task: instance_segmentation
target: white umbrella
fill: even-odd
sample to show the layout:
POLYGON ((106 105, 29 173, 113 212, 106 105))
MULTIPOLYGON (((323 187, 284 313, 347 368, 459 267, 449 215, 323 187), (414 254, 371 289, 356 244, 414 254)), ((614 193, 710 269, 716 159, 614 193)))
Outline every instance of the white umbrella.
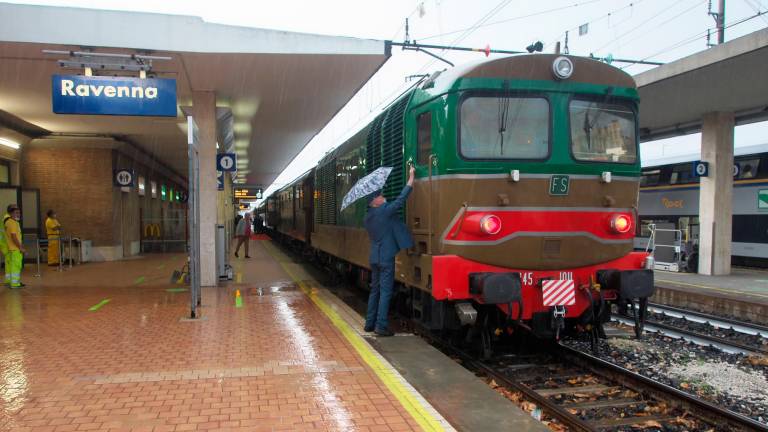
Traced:
POLYGON ((393 168, 391 167, 378 167, 375 171, 360 179, 356 183, 345 196, 342 201, 341 210, 342 211, 358 199, 366 197, 372 193, 383 189, 385 183, 393 168))

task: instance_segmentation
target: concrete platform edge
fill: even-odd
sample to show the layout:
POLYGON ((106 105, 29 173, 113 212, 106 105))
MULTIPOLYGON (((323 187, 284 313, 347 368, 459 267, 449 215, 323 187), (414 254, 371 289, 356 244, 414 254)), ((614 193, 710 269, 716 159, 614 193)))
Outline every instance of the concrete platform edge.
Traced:
POLYGON ((409 383, 405 379, 380 353, 363 338, 360 332, 362 321, 360 317, 327 289, 315 287, 309 287, 290 270, 288 261, 283 253, 270 243, 265 242, 264 247, 282 267, 285 271, 337 327, 384 383, 419 425, 428 431, 456 431, 444 417, 409 383), (367 351, 366 355, 360 351, 367 351))

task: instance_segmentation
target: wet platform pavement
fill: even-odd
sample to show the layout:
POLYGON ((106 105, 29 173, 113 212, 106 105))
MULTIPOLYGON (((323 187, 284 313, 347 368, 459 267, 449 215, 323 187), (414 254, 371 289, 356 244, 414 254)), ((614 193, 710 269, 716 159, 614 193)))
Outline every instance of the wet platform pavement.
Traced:
POLYGON ((259 431, 310 430, 410 431, 423 429, 326 317, 291 280, 263 246, 254 241, 250 259, 233 262, 241 283, 203 291, 202 319, 188 322, 189 292, 170 282, 170 273, 184 263, 182 255, 158 255, 116 263, 85 264, 62 273, 47 270, 41 278, 32 278, 29 270, 24 274, 26 289, 0 291, 0 431, 130 430, 135 431, 237 430, 259 431), (234 289, 240 289, 243 301, 242 308, 235 305, 234 289))
MULTIPOLYGON (((477 430, 461 419, 462 410, 472 412, 462 381, 453 376, 441 393, 439 376, 431 375, 428 389, 418 370, 391 366, 392 347, 379 353, 371 347, 377 343, 360 330, 362 317, 314 280, 302 265, 293 261, 269 241, 252 241, 250 259, 232 259, 235 280, 218 288, 203 289, 202 319, 189 320, 189 291, 170 280, 171 273, 186 261, 182 254, 152 255, 120 262, 87 264, 62 272, 45 268, 41 278, 33 278, 34 268, 27 268, 23 277, 28 286, 20 290, 0 289, 0 431, 185 431, 189 430, 252 431, 356 431, 477 430), (449 406, 441 397, 452 392, 460 397, 449 406), (235 299, 239 289, 241 302, 235 299)), ((520 419, 515 423, 500 423, 488 416, 479 430, 507 430, 503 425, 520 424, 519 431, 543 430, 543 426, 502 398, 501 415, 520 419)), ((481 381, 446 358, 443 366, 454 366, 467 374, 461 379, 481 381)), ((485 387, 496 404, 502 397, 485 387)), ((415 350, 411 355, 424 356, 423 349, 415 350)), ((421 339, 411 336, 407 347, 421 339)))
POLYGON ((656 270, 654 274, 657 291, 652 300, 659 303, 685 308, 690 308, 711 314, 728 316, 742 320, 747 320, 768 326, 768 271, 755 269, 733 268, 731 275, 719 276, 710 276, 688 273, 681 273, 656 270))

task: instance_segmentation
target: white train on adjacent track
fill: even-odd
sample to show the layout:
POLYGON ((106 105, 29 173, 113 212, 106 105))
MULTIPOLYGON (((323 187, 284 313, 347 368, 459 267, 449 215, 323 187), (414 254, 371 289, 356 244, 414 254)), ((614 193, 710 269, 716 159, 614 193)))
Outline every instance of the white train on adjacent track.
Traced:
MULTIPOLYGON (((683 249, 682 261, 689 263, 687 270, 695 271, 698 258, 696 254, 699 234, 699 179, 694 173, 694 163, 700 156, 696 154, 686 155, 643 161, 639 206, 639 220, 635 242, 635 249, 645 249, 650 235, 649 224, 655 224, 659 227, 672 227, 681 230, 683 241, 688 247, 683 249)), ((768 267, 768 144, 736 148, 734 154, 734 170, 732 246, 732 261, 734 265, 768 267)))

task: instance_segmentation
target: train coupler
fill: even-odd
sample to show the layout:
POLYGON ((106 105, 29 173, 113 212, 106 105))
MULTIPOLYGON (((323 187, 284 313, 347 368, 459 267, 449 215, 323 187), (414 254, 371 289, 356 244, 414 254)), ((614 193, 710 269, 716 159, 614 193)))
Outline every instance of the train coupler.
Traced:
POLYGON ((555 333, 555 340, 559 341, 560 332, 565 326, 565 320, 566 310, 564 306, 553 306, 553 313, 552 326, 555 333))

